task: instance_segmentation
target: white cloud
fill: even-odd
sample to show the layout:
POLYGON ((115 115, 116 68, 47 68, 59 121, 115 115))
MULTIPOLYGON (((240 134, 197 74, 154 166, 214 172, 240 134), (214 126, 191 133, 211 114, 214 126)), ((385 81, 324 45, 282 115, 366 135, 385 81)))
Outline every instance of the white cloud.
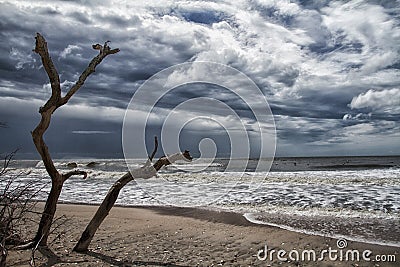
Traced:
POLYGON ((367 53, 372 50, 385 48, 396 49, 397 45, 395 42, 399 37, 399 30, 389 16, 385 11, 384 7, 378 5, 370 4, 366 1, 354 0, 346 3, 339 1, 332 1, 329 7, 323 8, 324 16, 324 23, 335 35, 337 37, 344 33, 345 37, 348 42, 360 42, 363 46, 363 53, 367 53))
POLYGON ((31 68, 33 68, 36 61, 36 59, 31 56, 33 55, 23 52, 16 48, 12 48, 10 52, 10 58, 15 61, 16 61, 15 67, 18 71, 19 70, 27 66, 31 68))
POLYGON ((77 117, 94 121, 98 121, 118 122, 118 123, 122 122, 126 110, 120 108, 103 106, 95 107, 88 106, 83 103, 81 104, 70 104, 66 105, 61 108, 56 112, 61 116, 72 118, 77 117))
POLYGON ((295 3, 292 2, 288 0, 256 0, 255 2, 265 7, 275 9, 276 14, 290 16, 299 14, 301 12, 301 8, 295 3))
POLYGON ((396 88, 388 89, 378 91, 372 89, 353 98, 349 106, 353 109, 369 108, 373 110, 378 110, 390 112, 400 112, 400 89, 396 88))
MULTIPOLYGON (((88 32, 91 39, 98 32, 105 36, 112 35, 123 52, 128 51, 135 56, 140 55, 138 62, 130 61, 120 65, 132 69, 142 69, 142 59, 155 65, 162 61, 167 66, 189 60, 210 60, 231 65, 238 68, 251 76, 264 89, 272 92, 275 98, 280 100, 303 96, 312 91, 329 86, 358 85, 368 84, 368 76, 375 76, 374 83, 389 79, 395 79, 396 73, 376 74, 381 70, 394 63, 398 56, 397 46, 400 36, 399 28, 383 7, 363 1, 352 1, 345 3, 332 1, 321 12, 304 8, 300 5, 291 1, 259 0, 253 2, 240 1, 228 2, 186 1, 163 1, 129 2, 121 1, 101 11, 91 8, 92 1, 85 5, 66 2, 57 6, 47 2, 32 3, 21 0, 20 7, 50 7, 63 14, 58 19, 65 20, 65 25, 71 24, 71 12, 76 11, 85 15, 93 24, 85 25, 75 21, 82 32, 88 32), (207 25, 185 20, 181 15, 190 12, 212 12, 223 15, 220 21, 207 25), (293 23, 289 25, 279 24, 252 5, 254 3, 274 11, 276 16, 286 16, 293 19, 293 23), (311 53, 308 48, 311 44, 339 48, 323 55, 311 53), (127 23, 116 26, 108 25, 113 21, 103 19, 114 16, 127 23), (358 43, 362 45, 362 52, 344 48, 358 43), (349 71, 349 66, 360 65, 353 71, 349 71), (134 22, 128 20, 134 18, 134 22)), ((76 45, 69 45, 60 52, 60 58, 80 48, 76 45)))
POLYGON ((359 138, 363 136, 378 136, 382 138, 393 136, 399 137, 400 135, 398 131, 400 127, 396 122, 390 121, 377 121, 373 122, 365 122, 353 125, 347 126, 341 129, 340 130, 342 137, 348 140, 349 143, 352 139, 350 138, 359 138))
MULTIPOLYGON (((125 109, 118 108, 114 107, 105 107, 107 106, 94 107, 88 106, 83 103, 81 104, 75 104, 69 103, 56 111, 57 116, 65 117, 70 118, 77 118, 100 122, 101 121, 116 122, 120 123, 123 119, 125 113, 125 109)), ((22 110, 25 112, 25 116, 28 114, 38 114, 39 107, 44 105, 45 100, 35 99, 21 99, 14 97, 0 97, 0 105, 2 108, 7 107, 8 111, 17 114, 22 110)))
POLYGON ((333 43, 338 43, 342 45, 341 50, 348 50, 346 54, 350 53, 352 56, 348 58, 341 58, 343 63, 347 61, 350 64, 361 64, 360 71, 360 75, 367 75, 383 69, 389 66, 396 62, 399 56, 398 44, 400 41, 400 29, 396 20, 392 19, 383 6, 372 4, 366 1, 354 0, 346 3, 338 1, 332 1, 330 5, 323 9, 323 21, 330 31, 332 35, 333 43))
POLYGON ((391 65, 397 62, 398 60, 398 53, 394 51, 384 51, 384 52, 369 56, 364 62, 364 64, 361 68, 361 73, 367 75, 373 73, 391 65))
MULTIPOLYGON (((71 81, 65 80, 59 84, 62 90, 68 90, 76 83, 71 81)), ((45 83, 47 84, 43 84, 42 88, 42 92, 48 93, 51 94, 51 84, 49 83, 45 83)))
POLYGON ((82 50, 82 48, 76 45, 69 45, 60 53, 60 57, 63 58, 65 58, 75 50, 82 50))
POLYGON ((343 117, 343 121, 362 120, 366 120, 371 119, 372 113, 365 114, 363 113, 359 113, 355 115, 349 114, 345 114, 343 117))

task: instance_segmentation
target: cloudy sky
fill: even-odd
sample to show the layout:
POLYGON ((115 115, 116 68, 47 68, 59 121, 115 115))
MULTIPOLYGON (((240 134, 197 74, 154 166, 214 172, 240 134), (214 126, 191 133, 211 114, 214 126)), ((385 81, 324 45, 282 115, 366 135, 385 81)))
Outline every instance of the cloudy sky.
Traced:
MULTIPOLYGON (((35 33, 40 32, 46 38, 52 58, 59 72, 64 93, 71 86, 96 52, 90 45, 110 40, 112 48, 120 48, 121 52, 108 57, 67 105, 57 110, 46 138, 50 149, 56 157, 120 157, 122 153, 121 137, 124 114, 132 96, 144 81, 165 68, 184 62, 211 61, 234 67, 250 77, 259 87, 268 101, 274 116, 276 127, 278 156, 355 155, 400 155, 400 1, 331 1, 323 0, 297 1, 275 0, 199 1, 94 1, 29 1, 0 1, 0 35, 0 122, 7 123, 7 128, 0 127, 2 141, 0 153, 20 148, 20 156, 32 157, 36 154, 30 135, 39 119, 38 109, 50 95, 48 80, 37 54, 32 52, 35 33)), ((230 91, 210 85, 195 85, 181 87, 171 91, 161 99, 155 114, 165 114, 181 103, 197 97, 208 97, 225 102, 239 114, 249 130, 254 122, 254 117, 243 102, 230 91)), ((200 140, 205 137, 214 138, 222 155, 227 152, 226 134, 222 131, 211 132, 191 130, 191 139, 181 145, 197 153, 200 140)), ((152 121, 145 137, 149 140, 160 131, 162 119, 152 121)), ((198 120, 192 122, 192 129, 218 126, 198 120)), ((213 117, 213 110, 209 109, 209 116, 213 117)))

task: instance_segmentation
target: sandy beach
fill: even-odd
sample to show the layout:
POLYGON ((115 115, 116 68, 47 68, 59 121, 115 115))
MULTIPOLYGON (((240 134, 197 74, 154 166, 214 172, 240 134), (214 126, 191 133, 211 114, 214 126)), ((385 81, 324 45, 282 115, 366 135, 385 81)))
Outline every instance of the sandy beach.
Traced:
MULTIPOLYGON (((66 216, 69 220, 66 224, 50 236, 50 250, 41 249, 35 253, 37 266, 201 266, 399 266, 399 248, 395 247, 383 246, 348 241, 347 247, 342 250, 372 251, 370 262, 362 261, 346 261, 338 259, 332 262, 326 254, 323 261, 312 261, 292 260, 288 257, 288 253, 293 250, 300 251, 300 257, 303 250, 315 250, 318 256, 322 250, 337 249, 337 240, 329 238, 302 234, 267 226, 250 223, 240 214, 202 210, 191 208, 161 207, 114 207, 98 231, 90 247, 90 251, 84 254, 72 252, 73 247, 87 223, 98 207, 87 205, 58 204, 57 216, 66 216), (259 250, 264 249, 266 244, 268 253, 272 250, 285 250, 287 260, 278 260, 276 253, 272 255, 273 259, 260 260, 257 256, 259 250), (373 261, 375 255, 395 255, 397 262, 387 263, 373 261)), ((8 258, 8 266, 27 266, 31 251, 10 251, 8 258)), ((37 209, 43 208, 43 204, 39 203, 37 209)))

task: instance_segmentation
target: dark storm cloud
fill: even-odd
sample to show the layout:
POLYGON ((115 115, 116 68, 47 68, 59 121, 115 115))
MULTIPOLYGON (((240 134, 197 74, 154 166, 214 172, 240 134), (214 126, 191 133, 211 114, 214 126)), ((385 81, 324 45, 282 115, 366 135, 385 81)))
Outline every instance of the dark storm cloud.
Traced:
MULTIPOLYGON (((29 134, 38 119, 37 110, 49 96, 50 87, 39 57, 33 52, 35 32, 41 32, 46 38, 51 55, 60 75, 63 91, 67 91, 97 52, 90 45, 110 40, 112 48, 119 47, 122 52, 106 58, 68 105, 56 113, 57 122, 53 124, 47 139, 61 152, 79 153, 79 150, 103 153, 120 150, 120 130, 124 112, 133 94, 145 80, 164 68, 187 61, 212 61, 233 66, 251 77, 266 96, 275 115, 280 153, 291 155, 292 143, 298 142, 299 151, 313 154, 313 147, 326 147, 323 153, 329 153, 329 147, 337 153, 345 146, 358 148, 356 139, 361 137, 367 147, 370 140, 378 140, 384 148, 399 141, 399 103, 395 101, 400 89, 399 60, 399 3, 391 1, 273 1, 252 0, 229 3, 202 1, 163 1, 129 2, 106 6, 98 1, 5 1, 0 11, 0 48, 3 52, 0 56, 0 120, 8 123, 10 128, 0 129, 2 135, 16 140, 8 146, 23 146, 29 151, 33 151, 29 134), (55 136, 60 136, 66 142, 75 142, 73 149, 60 143, 55 136), (103 147, 96 147, 96 140, 103 147), (104 131, 111 134, 97 134, 104 131)), ((248 107, 255 103, 246 103, 227 89, 201 84, 176 88, 162 98, 157 107, 161 117, 165 117, 173 107, 190 99, 205 96, 223 101, 235 110, 245 121, 249 132, 253 131, 254 116, 248 107)), ((161 121, 153 120, 154 133, 160 126, 161 121)), ((194 107, 201 114, 206 111, 201 107, 194 107)), ((198 140, 205 136, 200 134, 193 139, 198 140)), ((225 144, 221 135, 219 144, 225 144)), ((211 107, 208 111, 219 113, 211 107)), ((372 144, 368 151, 376 149, 372 144)))
POLYGON ((328 5, 330 1, 331 0, 300 0, 298 1, 301 6, 306 9, 316 9, 318 10, 328 5))
POLYGON ((195 22, 193 23, 207 24, 211 25, 214 23, 222 21, 224 18, 223 14, 222 14, 218 12, 209 12, 205 11, 205 12, 200 11, 197 11, 193 12, 181 12, 182 16, 188 21, 195 22))
POLYGON ((83 13, 75 12, 71 12, 69 15, 71 18, 81 23, 86 24, 90 24, 91 22, 92 21, 88 18, 87 14, 83 13))
POLYGON ((216 99, 223 102, 236 111, 242 115, 246 115, 240 112, 250 111, 249 106, 241 97, 231 90, 217 85, 204 83, 193 83, 191 84, 186 84, 173 89, 167 94, 162 97, 157 104, 157 107, 168 108, 173 108, 179 104, 191 99, 202 97, 207 97, 211 98, 216 99))
POLYGON ((293 129, 292 131, 287 131, 286 129, 284 130, 278 130, 277 134, 279 138, 286 141, 287 142, 293 142, 293 140, 296 140, 296 142, 303 143, 307 143, 312 142, 318 140, 322 140, 326 138, 327 136, 327 131, 326 131, 322 129, 310 129, 306 131, 297 131, 293 129))

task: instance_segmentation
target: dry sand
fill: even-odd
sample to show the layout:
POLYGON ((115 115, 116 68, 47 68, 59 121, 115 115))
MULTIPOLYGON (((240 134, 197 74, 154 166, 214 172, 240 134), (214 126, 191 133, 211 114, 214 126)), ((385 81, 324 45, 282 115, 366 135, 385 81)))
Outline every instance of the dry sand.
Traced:
MULTIPOLYGON (((208 211, 198 209, 165 207, 161 208, 143 207, 138 208, 114 207, 99 229, 91 245, 89 253, 84 254, 74 253, 72 249, 86 225, 96 210, 97 206, 58 204, 57 216, 64 215, 70 219, 64 227, 65 231, 50 244, 50 250, 41 249, 35 253, 37 266, 180 266, 400 266, 399 248, 366 244, 349 241, 346 249, 370 250, 375 254, 392 254, 396 256, 397 263, 357 262, 329 261, 327 255, 324 261, 280 261, 276 259, 276 253, 272 262, 268 259, 264 261, 257 259, 257 252, 267 244, 269 249, 283 249, 287 251, 296 250, 300 251, 313 249, 319 252, 330 247, 337 249, 335 239, 296 233, 272 227, 253 224, 245 220, 243 216, 235 213, 208 211)), ((28 266, 30 251, 10 251, 8 258, 8 266, 28 266)), ((51 235, 49 242, 61 233, 59 231, 51 235)), ((44 208, 41 203, 38 208, 44 208)))

